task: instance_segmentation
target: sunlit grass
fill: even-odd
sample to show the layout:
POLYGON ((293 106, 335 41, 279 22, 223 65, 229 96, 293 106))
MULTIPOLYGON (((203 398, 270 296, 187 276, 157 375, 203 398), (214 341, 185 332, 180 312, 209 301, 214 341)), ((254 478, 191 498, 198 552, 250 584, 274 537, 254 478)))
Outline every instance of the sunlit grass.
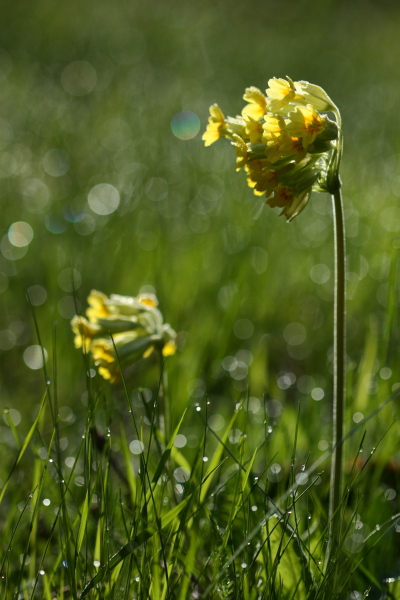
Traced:
MULTIPOLYGON (((115 598, 331 598, 325 584, 330 573, 323 566, 328 521, 327 510, 329 451, 307 451, 306 426, 299 407, 280 416, 280 402, 267 400, 263 407, 245 394, 226 419, 214 411, 209 400, 193 401, 168 440, 163 433, 162 386, 132 391, 128 383, 125 392, 109 394, 97 378, 87 377, 86 409, 78 424, 68 425, 75 416, 58 407, 54 383, 49 383, 34 423, 24 439, 6 414, 16 445, 1 495, 3 543, 1 558, 1 590, 5 597, 34 598, 72 597, 115 598)), ((387 586, 382 578, 393 573, 396 540, 400 517, 394 510, 397 486, 382 458, 392 448, 397 424, 393 424, 393 399, 351 431, 345 443, 348 456, 343 526, 338 553, 332 557, 340 566, 342 592, 387 586)))

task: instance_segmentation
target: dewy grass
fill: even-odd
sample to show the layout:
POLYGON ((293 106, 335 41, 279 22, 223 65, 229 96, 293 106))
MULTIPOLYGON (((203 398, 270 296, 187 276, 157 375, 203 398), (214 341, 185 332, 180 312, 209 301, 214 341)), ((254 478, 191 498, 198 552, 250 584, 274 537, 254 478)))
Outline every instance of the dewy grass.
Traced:
MULTIPOLYGON (((157 394, 149 405, 143 392, 141 404, 133 405, 130 393, 118 398, 105 398, 99 381, 89 379, 86 423, 80 439, 72 441, 66 458, 60 425, 50 385, 40 412, 19 451, 3 500, 9 508, 13 500, 19 504, 9 511, 4 530, 8 541, 1 556, 0 591, 3 597, 23 600, 64 598, 113 599, 173 599, 206 598, 240 600, 323 598, 335 597, 329 583, 333 565, 323 572, 321 540, 324 536, 324 515, 312 490, 331 452, 312 465, 302 465, 297 476, 295 472, 300 416, 298 412, 294 430, 290 462, 292 466, 283 493, 276 492, 264 473, 277 458, 271 452, 268 437, 256 448, 251 442, 254 428, 248 408, 249 398, 238 404, 231 420, 216 432, 208 420, 208 403, 191 408, 203 423, 203 438, 193 453, 186 456, 175 443, 187 420, 185 413, 167 441, 154 413, 159 409, 157 394), (35 466, 28 487, 31 491, 21 503, 24 492, 16 484, 18 467, 24 460, 29 464, 33 457, 35 466), (129 417, 114 425, 113 407, 114 401, 127 403, 129 417), (233 446, 229 439, 238 430, 243 432, 239 443, 233 446), (299 475, 309 482, 301 488, 299 475)), ((365 581, 384 586, 359 559, 349 561, 337 581, 337 590, 347 589, 351 575, 361 586, 360 569, 365 581)), ((371 532, 368 551, 372 552, 380 537, 397 523, 396 519, 381 520, 375 535, 371 532)), ((359 499, 344 532, 356 546, 358 537, 353 522, 363 510, 359 499)), ((358 423, 351 435, 363 429, 358 423)))
POLYGON ((291 221, 303 210, 308 202, 312 191, 327 192, 332 195, 335 227, 334 360, 333 419, 333 447, 331 477, 329 517, 330 522, 326 561, 327 565, 340 544, 343 457, 343 436, 345 405, 345 234, 339 170, 343 148, 342 126, 339 110, 322 88, 304 81, 293 82, 288 76, 287 80, 272 78, 265 95, 255 87, 247 88, 243 98, 247 103, 238 117, 225 117, 218 105, 214 104, 210 108, 211 115, 203 139, 207 147, 222 137, 230 140, 235 149, 237 170, 244 168, 247 174, 247 182, 256 195, 264 195, 270 207, 280 207, 287 220, 291 221), (321 111, 326 111, 334 115, 334 121, 321 111))

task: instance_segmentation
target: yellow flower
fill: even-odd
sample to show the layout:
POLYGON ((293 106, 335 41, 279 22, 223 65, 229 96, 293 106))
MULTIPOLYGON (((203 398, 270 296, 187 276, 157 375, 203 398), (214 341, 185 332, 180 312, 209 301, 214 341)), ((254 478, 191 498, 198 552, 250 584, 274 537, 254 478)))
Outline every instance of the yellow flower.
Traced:
POLYGON ((146 293, 148 294, 142 294, 137 297, 138 302, 139 302, 146 305, 154 307, 158 306, 158 301, 155 295, 150 293, 146 293))
POLYGON ((292 137, 287 135, 281 145, 279 149, 281 154, 281 158, 289 158, 297 163, 303 160, 306 156, 309 148, 304 148, 302 142, 301 138, 292 137))
POLYGON ((288 121, 286 124, 286 128, 292 137, 300 138, 302 141, 303 148, 307 149, 324 130, 326 126, 326 118, 319 114, 312 105, 308 104, 307 106, 297 106, 294 111, 289 112, 288 117, 288 121))
POLYGON ((128 366, 143 358, 147 358, 154 350, 158 350, 163 356, 170 356, 176 351, 175 337, 177 333, 167 324, 163 323, 163 317, 157 307, 158 301, 154 294, 143 294, 137 297, 121 296, 113 293, 109 298, 103 293, 93 290, 88 298, 89 306, 87 313, 89 320, 84 317, 76 316, 72 319, 71 324, 75 337, 75 346, 82 349, 84 353, 91 353, 94 363, 98 368, 99 374, 112 383, 120 381, 120 363, 122 367, 128 366))
POLYGON ((267 99, 261 91, 257 88, 252 86, 246 89, 243 99, 247 101, 248 103, 242 111, 243 116, 248 117, 255 121, 257 121, 265 115, 267 111, 267 99))
POLYGON ((98 339, 93 342, 91 346, 91 352, 93 357, 94 363, 98 368, 99 374, 112 383, 118 383, 121 379, 121 374, 117 358, 111 341, 104 339, 98 339))
POLYGON ((88 304, 91 306, 87 309, 86 313, 88 317, 91 321, 96 322, 100 318, 104 318, 109 315, 109 311, 106 306, 107 296, 101 292, 96 290, 92 290, 88 298, 88 304))
POLYGON ((101 329, 99 325, 95 323, 90 323, 88 320, 81 316, 75 315, 71 322, 72 329, 75 334, 74 343, 76 348, 82 348, 83 352, 86 353, 89 351, 91 343, 93 338, 101 329))
POLYGON ((290 138, 285 130, 285 121, 281 116, 270 113, 265 116, 265 120, 262 126, 263 128, 262 142, 266 145, 265 154, 270 162, 273 163, 282 158, 282 146, 286 146, 288 138, 290 138))
POLYGON ((220 138, 223 134, 223 129, 225 126, 225 118, 222 112, 217 104, 213 104, 210 108, 210 116, 208 120, 208 124, 205 132, 202 137, 202 139, 205 143, 205 146, 209 146, 220 138))
POLYGON ((245 169, 249 172, 248 185, 254 188, 253 190, 256 195, 261 195, 265 194, 267 198, 271 195, 278 184, 278 178, 275 170, 271 170, 271 166, 268 161, 258 160, 249 162, 245 169))
POLYGON ((248 149, 247 145, 241 137, 233 133, 233 142, 232 142, 235 147, 235 152, 237 157, 236 162, 236 170, 240 170, 247 162, 248 158, 248 149))
POLYGON ((294 195, 292 189, 286 186, 278 186, 275 190, 273 196, 266 202, 272 207, 277 207, 284 208, 289 205, 290 205, 293 200, 294 195))
POLYGON ((277 112, 283 108, 291 102, 298 100, 303 101, 304 97, 296 91, 294 84, 288 77, 287 80, 278 78, 273 78, 268 81, 269 87, 266 91, 266 93, 269 99, 269 110, 272 112, 277 112))
POLYGON ((217 105, 210 107, 211 115, 207 129, 203 136, 206 145, 210 145, 220 137, 227 137, 233 144, 236 156, 236 169, 246 168, 248 184, 256 195, 265 195, 270 206, 282 208, 288 221, 299 214, 307 203, 312 190, 332 193, 341 186, 338 172, 342 150, 341 120, 338 110, 322 88, 304 81, 294 82, 289 77, 285 79, 271 78, 265 95, 256 87, 247 87, 243 98, 247 103, 242 110, 241 116, 225 118, 217 105), (334 112, 334 120, 318 111, 334 112))
POLYGON ((176 344, 174 340, 172 340, 165 344, 162 350, 162 355, 165 357, 173 355, 176 351, 176 344))
POLYGON ((263 130, 263 126, 262 125, 261 120, 254 120, 250 115, 245 115, 244 120, 245 118, 245 132, 249 139, 252 144, 256 144, 260 141, 263 130))

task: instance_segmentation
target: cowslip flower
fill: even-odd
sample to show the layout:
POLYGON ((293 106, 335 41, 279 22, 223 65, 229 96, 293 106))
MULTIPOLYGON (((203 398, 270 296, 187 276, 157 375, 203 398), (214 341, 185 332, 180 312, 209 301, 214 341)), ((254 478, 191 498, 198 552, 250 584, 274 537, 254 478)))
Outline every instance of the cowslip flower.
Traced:
POLYGON ((113 294, 109 297, 96 290, 92 290, 88 298, 89 306, 86 311, 86 317, 75 315, 70 323, 75 336, 74 342, 76 348, 81 348, 85 354, 90 353, 101 376, 113 383, 117 383, 121 380, 120 365, 123 368, 151 355, 156 350, 164 357, 174 354, 176 349, 176 334, 169 324, 165 324, 161 313, 158 308, 158 300, 154 294, 143 294, 136 297, 130 297, 113 294))
POLYGON ((247 182, 256 195, 265 195, 267 204, 272 207, 280 207, 287 220, 291 220, 301 212, 308 202, 312 191, 334 193, 340 186, 339 167, 342 150, 342 137, 339 111, 322 88, 304 81, 294 82, 288 77, 284 79, 273 78, 268 81, 269 86, 264 95, 258 88, 252 87, 247 88, 243 97, 246 102, 240 116, 226 118, 217 104, 211 105, 209 122, 203 137, 206 147, 223 137, 227 138, 234 147, 236 158, 236 170, 243 168, 247 174, 247 182), (326 112, 333 114, 333 121, 326 112))

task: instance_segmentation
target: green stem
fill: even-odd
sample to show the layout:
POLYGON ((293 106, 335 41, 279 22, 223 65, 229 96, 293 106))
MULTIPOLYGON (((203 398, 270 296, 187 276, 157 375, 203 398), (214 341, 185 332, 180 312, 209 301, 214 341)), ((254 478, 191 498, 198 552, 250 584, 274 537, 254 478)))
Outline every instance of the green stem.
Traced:
POLYGON ((334 219, 335 257, 335 291, 334 314, 334 379, 333 402, 333 449, 331 473, 330 498, 329 507, 330 532, 327 556, 327 560, 331 557, 338 545, 340 533, 340 507, 342 495, 343 447, 344 415, 345 409, 345 342, 346 338, 345 329, 345 273, 346 265, 345 242, 345 231, 341 190, 340 186, 332 195, 334 219))

